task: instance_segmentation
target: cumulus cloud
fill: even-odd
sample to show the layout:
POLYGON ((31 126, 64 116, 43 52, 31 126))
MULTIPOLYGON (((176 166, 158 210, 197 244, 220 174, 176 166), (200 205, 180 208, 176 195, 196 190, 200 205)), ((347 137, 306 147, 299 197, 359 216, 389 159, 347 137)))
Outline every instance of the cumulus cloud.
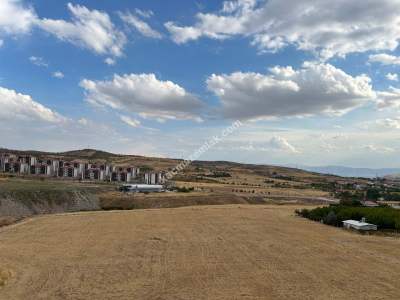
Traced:
POLYGON ((32 99, 31 96, 18 93, 14 90, 11 90, 0 86, 0 120, 9 122, 12 121, 38 121, 52 123, 58 123, 66 121, 66 118, 37 102, 32 99))
POLYGON ((70 21, 49 19, 42 19, 37 23, 42 29, 54 35, 59 39, 88 49, 100 55, 109 55, 117 57, 122 55, 124 46, 126 43, 126 38, 123 32, 120 31, 115 27, 107 13, 96 10, 90 10, 84 6, 68 3, 68 8, 72 16, 72 20, 70 21))
POLYGON ((0 3, 0 35, 4 34, 11 35, 15 35, 28 33, 31 29, 32 25, 36 22, 37 18, 36 14, 33 8, 29 6, 23 4, 23 1, 19 0, 2 0, 0 3))
POLYGON ((178 44, 182 44, 185 43, 190 40, 195 40, 202 36, 202 32, 198 28, 189 26, 183 27, 178 26, 173 22, 167 22, 166 21, 165 26, 172 36, 173 41, 178 44))
MULTIPOLYGON (((161 39, 162 35, 157 31, 150 27, 150 25, 138 17, 131 13, 127 12, 128 13, 121 13, 119 14, 120 18, 124 21, 124 23, 135 28, 138 32, 144 36, 151 38, 157 39, 161 39)), ((141 13, 143 14, 142 10, 141 13)), ((150 15, 147 16, 150 17, 150 15)))
POLYGON ((275 67, 270 69, 268 74, 235 72, 231 74, 211 75, 207 80, 207 86, 221 101, 221 111, 224 116, 229 118, 250 119, 293 116, 304 116, 320 114, 343 114, 374 99, 376 95, 371 86, 369 77, 362 75, 353 77, 329 64, 305 62, 302 68, 295 70, 291 67, 275 67))
POLYGON ((238 34, 246 34, 245 18, 246 19, 252 14, 252 10, 257 2, 253 0, 240 0, 238 1, 225 1, 223 5, 222 13, 226 13, 228 14, 220 15, 199 13, 196 15, 197 23, 192 26, 180 26, 173 22, 169 21, 164 24, 167 29, 170 33, 174 41, 179 44, 185 43, 191 40, 195 40, 203 36, 215 39, 225 39, 238 34))
POLYGON ((141 122, 140 121, 124 115, 120 115, 120 118, 122 121, 130 126, 135 128, 140 126, 141 122))
POLYGON ((390 107, 395 108, 400 108, 400 89, 396 88, 395 88, 391 86, 388 90, 378 92, 377 94, 378 100, 377 98, 378 107, 382 109, 390 107))
POLYGON ((251 37, 253 45, 257 47, 260 52, 271 51, 277 51, 290 44, 295 46, 299 49, 316 52, 323 58, 329 58, 336 55, 343 56, 349 53, 356 52, 387 50, 393 50, 397 47, 400 36, 400 3, 395 0, 355 0, 351 1, 343 0, 330 1, 320 0, 303 0, 291 1, 289 6, 286 1, 276 0, 263 1, 251 0, 234 0, 223 2, 223 8, 217 13, 197 13, 195 24, 188 26, 181 26, 172 21, 165 24, 175 42, 182 43, 197 39, 203 36, 216 39, 230 38, 237 35, 251 37))
POLYGON ((197 112, 202 106, 202 102, 195 96, 188 92, 180 86, 170 81, 164 81, 157 79, 154 74, 127 74, 123 75, 114 75, 113 79, 108 81, 94 81, 86 79, 82 80, 80 84, 85 90, 86 101, 92 104, 109 107, 113 109, 125 111, 133 113, 138 113, 141 117, 145 116, 149 118, 160 120, 174 119, 179 120, 187 119, 198 120, 197 112))
POLYGON ((55 71, 57 72, 53 72, 52 76, 55 78, 59 79, 63 79, 64 78, 64 74, 60 71, 55 71))
POLYGON ((398 75, 394 73, 387 73, 385 77, 389 80, 392 81, 398 81, 398 75))
POLYGON ((392 55, 382 53, 380 54, 369 55, 369 62, 375 63, 379 63, 383 65, 399 65, 400 63, 400 57, 392 55))

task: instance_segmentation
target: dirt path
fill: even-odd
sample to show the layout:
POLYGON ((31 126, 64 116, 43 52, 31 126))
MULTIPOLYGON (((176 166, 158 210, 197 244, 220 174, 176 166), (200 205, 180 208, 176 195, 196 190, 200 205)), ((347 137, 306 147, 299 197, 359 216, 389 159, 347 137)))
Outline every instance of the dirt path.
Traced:
POLYGON ((400 239, 372 236, 363 236, 326 226, 293 216, 294 207, 233 205, 220 206, 190 207, 171 209, 84 213, 44 216, 0 230, 0 269, 11 274, 4 287, 0 287, 0 299, 396 299, 400 294, 400 239))

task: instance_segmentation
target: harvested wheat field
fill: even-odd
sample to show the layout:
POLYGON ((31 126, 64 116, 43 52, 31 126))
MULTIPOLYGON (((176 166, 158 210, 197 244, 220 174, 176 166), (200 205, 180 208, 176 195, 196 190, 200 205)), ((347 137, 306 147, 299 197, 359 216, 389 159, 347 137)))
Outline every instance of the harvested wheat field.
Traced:
POLYGON ((0 299, 342 299, 394 299, 400 296, 400 239, 390 237, 364 236, 309 221, 293 215, 294 206, 272 206, 230 205, 127 211, 83 213, 43 216, 0 229, 0 269, 4 275, 4 285, 0 285, 0 299))

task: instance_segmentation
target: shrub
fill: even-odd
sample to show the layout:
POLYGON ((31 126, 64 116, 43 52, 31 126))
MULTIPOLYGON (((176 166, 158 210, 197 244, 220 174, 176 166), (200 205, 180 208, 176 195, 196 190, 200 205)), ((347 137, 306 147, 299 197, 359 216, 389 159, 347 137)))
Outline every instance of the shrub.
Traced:
POLYGON ((177 192, 190 193, 188 192, 194 191, 194 187, 188 187, 190 188, 182 187, 178 187, 176 188, 177 192))
POLYGON ((338 226, 338 219, 334 211, 332 210, 323 218, 324 224, 335 226, 338 226))
POLYGON ((307 209, 302 209, 300 210, 296 209, 296 211, 295 211, 297 215, 307 218, 309 218, 309 210, 307 209))
POLYGON ((341 199, 340 202, 341 205, 348 206, 362 206, 361 202, 357 199, 341 199))
POLYGON ((400 230, 400 220, 398 220, 400 219, 396 220, 395 224, 395 228, 396 230, 400 230))

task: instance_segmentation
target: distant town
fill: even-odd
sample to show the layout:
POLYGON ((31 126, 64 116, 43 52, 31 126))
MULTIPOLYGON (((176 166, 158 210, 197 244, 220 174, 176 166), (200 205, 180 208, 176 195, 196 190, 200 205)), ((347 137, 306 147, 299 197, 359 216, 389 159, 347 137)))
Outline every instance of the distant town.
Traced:
POLYGON ((91 180, 115 182, 128 183, 157 184, 161 184, 165 183, 165 176, 164 172, 155 172, 141 171, 140 167, 132 166, 117 166, 105 163, 92 163, 89 161, 78 160, 70 161, 66 161, 58 159, 45 159, 29 155, 25 156, 20 156, 10 153, 0 153, 0 172, 6 173, 37 176, 48 177, 55 177, 67 179, 84 180, 91 180))

